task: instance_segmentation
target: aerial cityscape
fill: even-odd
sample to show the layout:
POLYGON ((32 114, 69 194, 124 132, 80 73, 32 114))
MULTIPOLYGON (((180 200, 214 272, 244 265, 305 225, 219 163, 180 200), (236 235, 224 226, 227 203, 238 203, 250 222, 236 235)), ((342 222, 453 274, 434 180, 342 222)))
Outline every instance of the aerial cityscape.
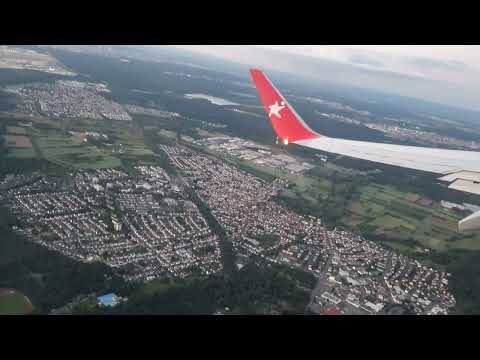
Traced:
MULTIPOLYGON (((479 112, 409 99, 409 106, 399 106, 405 98, 355 90, 334 91, 320 81, 318 87, 272 71, 267 83, 256 73, 235 65, 181 48, 160 47, 153 52, 146 46, 133 51, 127 46, 0 46, 0 204, 2 237, 0 247, 0 314, 82 315, 171 314, 235 315, 242 314, 351 315, 440 315, 480 313, 480 290, 475 275, 480 268, 480 233, 472 230, 480 210, 480 193, 476 191, 478 169, 464 168, 463 163, 440 178, 430 167, 396 167, 396 159, 381 163, 366 156, 337 152, 336 144, 316 146, 326 139, 384 144, 385 151, 374 156, 388 158, 390 146, 473 152, 480 150, 479 112), (273 101, 263 92, 270 81, 277 83, 289 103, 273 101), (287 135, 288 123, 300 115, 303 129, 287 135)), ((434 166, 450 166, 439 161, 434 166)))

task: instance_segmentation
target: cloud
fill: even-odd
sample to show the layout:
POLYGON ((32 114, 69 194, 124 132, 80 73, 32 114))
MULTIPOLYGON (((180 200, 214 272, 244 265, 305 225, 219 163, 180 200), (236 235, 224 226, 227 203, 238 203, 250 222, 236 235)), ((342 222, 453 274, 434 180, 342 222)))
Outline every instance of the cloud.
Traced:
POLYGON ((384 67, 384 63, 383 62, 369 56, 361 54, 353 54, 349 56, 349 61, 354 64, 365 65, 367 65, 375 67, 384 67))
POLYGON ((420 69, 430 69, 452 71, 464 71, 468 70, 468 65, 463 62, 454 60, 444 60, 446 61, 424 58, 412 58, 409 62, 420 69))
POLYGON ((480 110, 480 46, 369 46, 351 45, 333 46, 299 45, 287 46, 277 45, 239 46, 232 45, 228 46, 182 46, 191 50, 252 66, 289 73, 297 77, 307 78, 313 81, 322 81, 372 89, 407 96, 412 96, 451 105, 480 110))

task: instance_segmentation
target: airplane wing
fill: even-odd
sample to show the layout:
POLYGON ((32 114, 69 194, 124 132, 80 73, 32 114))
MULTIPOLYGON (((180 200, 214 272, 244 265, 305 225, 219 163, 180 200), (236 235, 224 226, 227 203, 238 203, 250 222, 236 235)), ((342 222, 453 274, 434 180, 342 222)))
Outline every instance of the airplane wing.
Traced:
MULTIPOLYGON (((312 130, 302 119, 262 71, 255 69, 250 69, 251 75, 266 111, 269 116, 272 126, 278 137, 286 144, 291 143, 331 153, 402 167, 438 174, 440 180, 450 183, 449 188, 480 195, 480 152, 453 150, 379 143, 327 137, 312 130)), ((480 211, 460 221, 459 226, 459 231, 480 230, 480 211)))

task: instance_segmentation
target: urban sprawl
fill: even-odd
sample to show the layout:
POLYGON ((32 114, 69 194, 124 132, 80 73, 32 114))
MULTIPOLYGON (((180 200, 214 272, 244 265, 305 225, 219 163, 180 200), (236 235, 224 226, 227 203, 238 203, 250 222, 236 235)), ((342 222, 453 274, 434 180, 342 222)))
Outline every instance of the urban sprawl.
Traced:
POLYGON ((352 314, 381 313, 388 305, 401 305, 410 304, 412 312, 419 314, 446 314, 456 303, 448 288, 449 273, 440 272, 352 233, 338 229, 327 230, 318 218, 298 214, 277 203, 274 198, 287 181, 280 179, 268 183, 225 163, 185 148, 160 145, 173 163, 183 174, 202 200, 206 203, 217 220, 225 229, 240 257, 237 263, 239 270, 248 257, 272 263, 283 263, 313 273, 319 280, 313 294, 311 309, 317 313, 327 308, 341 308, 343 313, 352 314))
POLYGON ((222 270, 217 236, 212 232, 194 204, 182 197, 180 189, 160 167, 138 166, 136 176, 130 176, 120 170, 108 169, 79 172, 64 180, 46 177, 8 176, 0 184, 3 199, 21 220, 21 225, 16 230, 24 234, 28 239, 81 261, 101 261, 114 268, 127 280, 150 280, 163 275, 182 277, 192 273, 208 274, 222 270))
POLYGON ((174 146, 158 145, 179 173, 175 176, 167 174, 163 168, 156 166, 136 166, 134 175, 115 169, 87 170, 69 174, 65 177, 14 175, 7 175, 0 183, 2 202, 8 206, 21 222, 14 229, 32 241, 76 259, 85 262, 100 261, 115 269, 118 274, 128 281, 147 281, 164 276, 185 277, 194 274, 206 275, 219 272, 223 267, 218 235, 212 229, 197 207, 188 197, 187 187, 192 189, 223 228, 236 253, 236 266, 239 271, 249 261, 283 264, 309 272, 319 279, 313 291, 309 307, 313 312, 322 313, 329 308, 345 314, 381 314, 393 306, 407 307, 416 314, 447 314, 455 305, 455 300, 447 287, 450 274, 438 271, 349 232, 337 229, 328 230, 318 218, 299 214, 276 201, 275 197, 289 182, 281 177, 269 183, 218 159, 179 145, 174 146))
POLYGON ((41 115, 57 118, 61 117, 74 118, 85 118, 97 120, 105 119, 127 121, 133 120, 128 113, 121 105, 113 101, 107 99, 101 95, 110 92, 104 84, 88 83, 73 81, 58 80, 53 83, 35 83, 25 84, 7 87, 5 90, 15 93, 21 97, 22 101, 17 107, 16 111, 30 116, 41 115))

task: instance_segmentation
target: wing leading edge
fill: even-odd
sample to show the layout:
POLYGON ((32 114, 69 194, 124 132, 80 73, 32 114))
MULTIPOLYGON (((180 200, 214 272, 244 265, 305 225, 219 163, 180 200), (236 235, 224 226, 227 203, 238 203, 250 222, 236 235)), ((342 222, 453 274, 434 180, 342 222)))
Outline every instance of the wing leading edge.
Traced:
MULTIPOLYGON (((301 118, 263 72, 257 69, 251 69, 251 75, 274 130, 279 138, 286 144, 292 143, 327 152, 380 163, 429 172, 442 175, 439 180, 449 182, 449 187, 458 190, 476 194, 480 194, 480 152, 453 150, 379 143, 343 139, 327 137, 312 130, 301 118)), ((480 229, 480 211, 458 222, 460 231, 480 229)))

